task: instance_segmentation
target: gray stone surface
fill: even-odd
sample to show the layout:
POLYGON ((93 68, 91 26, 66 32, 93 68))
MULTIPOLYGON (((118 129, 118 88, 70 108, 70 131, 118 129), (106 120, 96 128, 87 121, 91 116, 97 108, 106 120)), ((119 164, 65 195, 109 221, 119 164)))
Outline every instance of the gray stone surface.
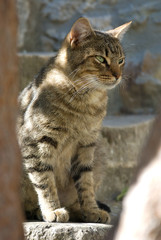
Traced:
POLYGON ((107 115, 103 121, 103 126, 109 128, 119 128, 121 129, 125 127, 128 128, 133 128, 137 126, 138 125, 142 125, 149 124, 154 119, 154 115, 153 115, 147 114, 149 115, 131 115, 113 116, 109 116, 107 115))
POLYGON ((106 237, 110 236, 110 233, 112 229, 112 225, 99 224, 85 223, 55 223, 35 222, 25 222, 24 225, 25 236, 26 240, 105 240, 106 237))
POLYGON ((136 166, 139 160, 140 153, 146 141, 153 123, 154 117, 153 115, 146 115, 138 116, 132 115, 134 116, 108 116, 104 121, 102 131, 102 138, 98 148, 98 158, 105 157, 106 159, 105 173, 105 177, 103 183, 98 192, 97 199, 108 204, 110 201, 115 200, 117 195, 125 188, 129 186, 133 178, 136 166))
POLYGON ((19 58, 19 84, 20 90, 27 86, 28 83, 31 82, 38 73, 40 70, 46 63, 49 59, 51 57, 53 57, 57 54, 54 52, 50 53, 36 52, 29 53, 25 52, 27 53, 20 53, 18 54, 19 58))
POLYGON ((161 55, 157 54, 153 56, 150 52, 146 52, 143 58, 142 62, 135 66, 129 63, 126 69, 126 74, 128 77, 127 81, 124 81, 128 84, 126 89, 120 89, 120 97, 122 101, 124 110, 125 112, 138 114, 141 113, 151 113, 155 111, 159 108, 160 108, 161 94, 161 55))
POLYGON ((151 1, 149 0, 132 0, 130 3, 126 0, 111 0, 107 1, 103 0, 96 1, 92 0, 85 1, 79 0, 76 1, 72 0, 39 0, 41 1, 33 0, 18 0, 18 9, 20 26, 19 33, 19 46, 23 49, 29 51, 47 51, 58 50, 60 43, 66 34, 73 22, 80 16, 85 16, 89 18, 94 26, 100 29, 106 29, 123 23, 127 21, 133 20, 132 30, 128 33, 128 48, 130 48, 130 57, 136 60, 141 59, 147 49, 151 50, 151 52, 156 53, 161 52, 159 40, 161 36, 160 30, 161 18, 161 4, 160 0, 151 1))

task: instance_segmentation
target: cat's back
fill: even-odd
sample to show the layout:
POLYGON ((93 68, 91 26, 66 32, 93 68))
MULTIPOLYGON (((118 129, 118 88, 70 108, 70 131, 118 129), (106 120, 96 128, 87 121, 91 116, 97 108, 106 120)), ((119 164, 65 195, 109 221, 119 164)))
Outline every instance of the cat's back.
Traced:
POLYGON ((20 94, 18 98, 18 110, 19 108, 18 117, 17 126, 18 128, 22 126, 23 124, 24 115, 27 109, 33 98, 33 91, 34 93, 33 86, 33 82, 32 82, 28 84, 26 88, 24 88, 24 89, 20 94))
POLYGON ((46 64, 46 65, 42 67, 36 77, 24 88, 20 94, 18 99, 19 111, 19 115, 24 114, 24 113, 27 109, 29 105, 32 101, 37 93, 38 90, 44 80, 46 76, 48 71, 53 68, 54 63, 55 59, 55 57, 53 57, 49 59, 49 60, 46 64))

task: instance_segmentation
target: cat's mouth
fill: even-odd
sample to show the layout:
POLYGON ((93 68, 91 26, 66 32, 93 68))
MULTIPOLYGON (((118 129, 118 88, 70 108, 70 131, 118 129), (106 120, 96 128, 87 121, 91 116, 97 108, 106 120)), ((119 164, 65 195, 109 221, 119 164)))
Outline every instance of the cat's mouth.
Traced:
POLYGON ((102 76, 99 78, 99 82, 101 83, 109 89, 113 88, 120 83, 120 82, 122 78, 121 75, 119 78, 113 77, 109 78, 109 77, 102 76))

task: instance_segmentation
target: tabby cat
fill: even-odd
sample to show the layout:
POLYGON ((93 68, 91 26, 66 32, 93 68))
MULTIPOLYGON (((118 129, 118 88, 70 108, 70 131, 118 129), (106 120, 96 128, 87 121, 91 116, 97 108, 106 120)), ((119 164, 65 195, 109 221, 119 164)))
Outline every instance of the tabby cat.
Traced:
POLYGON ((102 176, 100 169, 104 167, 103 163, 94 158, 94 154, 103 118, 106 114, 107 102, 107 89, 113 88, 121 81, 123 68, 125 61, 124 53, 121 45, 120 40, 130 25, 131 21, 113 30, 105 32, 94 30, 86 18, 80 18, 74 24, 65 39, 56 57, 51 59, 32 82, 24 89, 19 98, 19 113, 17 130, 19 143, 23 159, 24 172, 23 189, 23 198, 25 211, 29 213, 35 213, 42 216, 43 220, 50 222, 67 222, 70 220, 78 220, 86 222, 96 222, 105 223, 110 221, 110 216, 108 212, 100 208, 95 199, 96 189, 100 182, 102 176))

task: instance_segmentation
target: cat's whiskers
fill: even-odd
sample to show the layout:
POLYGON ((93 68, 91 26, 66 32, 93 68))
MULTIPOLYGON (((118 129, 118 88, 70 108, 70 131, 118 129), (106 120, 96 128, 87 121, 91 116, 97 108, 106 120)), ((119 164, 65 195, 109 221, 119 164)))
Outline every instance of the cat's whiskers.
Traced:
POLYGON ((69 77, 76 72, 79 68, 77 68, 73 70, 68 76, 69 77))
POLYGON ((78 80, 77 84, 75 85, 78 85, 78 83, 81 83, 82 86, 79 88, 78 92, 80 92, 84 87, 85 89, 88 85, 93 84, 95 84, 96 79, 95 75, 86 75, 84 76, 79 79, 78 80), (85 81, 86 79, 86 83, 85 83, 82 85, 84 79, 85 81))
MULTIPOLYGON (((58 100, 62 98, 62 97, 64 98, 69 95, 70 91, 74 90, 74 92, 71 92, 71 96, 72 95, 69 101, 67 102, 71 103, 74 99, 76 96, 80 96, 85 93, 87 93, 87 90, 93 90, 98 88, 99 86, 100 88, 100 84, 98 83, 96 75, 87 74, 75 80, 74 82, 70 81, 71 86, 68 90, 67 92, 60 96, 55 100, 58 100), (87 82, 83 83, 84 79, 87 82)), ((74 72, 76 76, 76 74, 80 69, 76 68, 70 75, 72 75, 74 72)))
POLYGON ((78 72, 79 71, 81 70, 79 67, 74 70, 68 75, 69 79, 71 78, 69 77, 73 77, 71 79, 72 81, 78 72))
POLYGON ((75 91, 72 95, 71 99, 69 101, 70 104, 74 99, 75 97, 79 95, 80 97, 80 95, 83 91, 84 90, 88 88, 86 87, 90 87, 90 84, 92 87, 92 84, 96 84, 95 80, 92 80, 94 79, 92 78, 96 76, 92 76, 91 75, 89 79, 89 75, 86 76, 84 76, 78 79, 74 82, 75 84, 75 85, 71 82, 70 82, 72 86, 69 88, 67 92, 60 96, 55 99, 58 100, 62 98, 63 97, 64 99, 67 95, 68 97, 69 92, 74 89, 75 91), (77 90, 75 86, 76 84, 77 88, 79 84, 82 84, 82 80, 85 79, 87 80, 87 76, 88 76, 88 82, 85 82, 87 83, 82 86, 82 87, 77 90))
POLYGON ((82 80, 84 80, 84 79, 88 81, 80 87, 77 92, 74 93, 71 98, 69 102, 71 103, 74 99, 76 96, 81 95, 87 92, 85 91, 87 90, 94 89, 94 87, 97 88, 96 80, 96 76, 94 75, 86 75, 80 78, 75 81, 75 82, 77 86, 79 82, 80 83, 82 84, 82 80))
POLYGON ((74 89, 75 92, 77 92, 77 88, 76 87, 73 83, 73 80, 76 75, 78 72, 79 70, 80 72, 80 68, 79 67, 77 68, 71 72, 68 76, 69 81, 72 86, 71 85, 71 89, 70 87, 67 93, 69 93, 70 90, 74 89))

